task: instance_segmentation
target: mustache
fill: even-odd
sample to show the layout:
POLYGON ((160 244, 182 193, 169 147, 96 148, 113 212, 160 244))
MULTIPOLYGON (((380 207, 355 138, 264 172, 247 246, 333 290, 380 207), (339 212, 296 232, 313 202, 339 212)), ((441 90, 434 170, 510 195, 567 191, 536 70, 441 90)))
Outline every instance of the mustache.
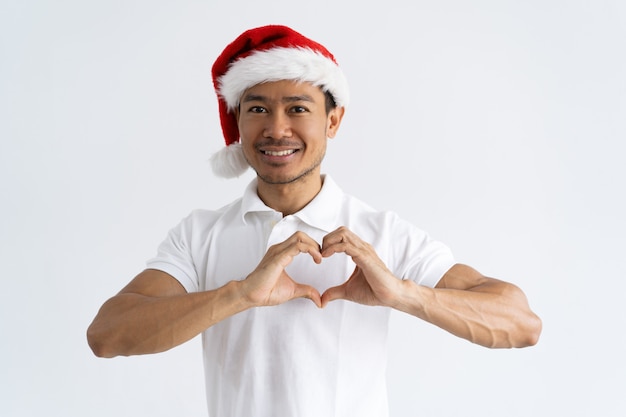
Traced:
POLYGON ((300 148, 301 146, 300 142, 292 140, 284 139, 268 139, 260 142, 257 142, 254 146, 257 150, 263 147, 273 146, 284 147, 291 147, 300 148))

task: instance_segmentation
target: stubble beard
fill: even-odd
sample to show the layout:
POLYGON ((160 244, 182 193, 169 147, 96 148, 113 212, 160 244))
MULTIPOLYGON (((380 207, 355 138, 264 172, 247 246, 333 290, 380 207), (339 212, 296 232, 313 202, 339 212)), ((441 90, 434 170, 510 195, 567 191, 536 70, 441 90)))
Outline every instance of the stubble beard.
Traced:
MULTIPOLYGON (((325 156, 325 150, 314 162, 312 165, 303 171, 291 177, 279 178, 260 174, 258 170, 252 165, 244 153, 244 157, 250 166, 252 167, 256 174, 258 179, 262 181, 267 184, 274 185, 284 185, 294 183, 300 180, 302 180, 311 175, 321 164, 325 156)), ((276 163, 274 166, 278 167, 281 165, 276 163)))

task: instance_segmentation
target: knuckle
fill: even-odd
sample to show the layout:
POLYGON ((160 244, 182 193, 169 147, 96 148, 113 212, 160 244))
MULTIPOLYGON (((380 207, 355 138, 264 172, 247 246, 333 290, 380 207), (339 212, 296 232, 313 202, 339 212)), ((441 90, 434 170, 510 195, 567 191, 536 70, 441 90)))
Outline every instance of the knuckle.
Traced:
POLYGON ((342 233, 350 232, 349 231, 349 229, 344 225, 340 226, 337 230, 337 232, 342 233))
POLYGON ((307 235, 304 232, 300 231, 296 231, 292 236, 297 242, 301 242, 305 240, 307 235))

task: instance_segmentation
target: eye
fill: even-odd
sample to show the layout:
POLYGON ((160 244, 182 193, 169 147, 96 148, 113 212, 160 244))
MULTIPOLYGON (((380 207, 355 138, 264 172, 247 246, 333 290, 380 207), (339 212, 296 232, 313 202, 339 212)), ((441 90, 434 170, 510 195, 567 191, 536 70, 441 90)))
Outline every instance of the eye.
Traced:
POLYGON ((290 110, 290 112, 295 113, 304 113, 308 112, 308 109, 306 107, 300 106, 293 106, 290 110))
POLYGON ((266 113, 267 111, 264 107, 260 106, 253 106, 249 108, 248 111, 252 113, 266 113))

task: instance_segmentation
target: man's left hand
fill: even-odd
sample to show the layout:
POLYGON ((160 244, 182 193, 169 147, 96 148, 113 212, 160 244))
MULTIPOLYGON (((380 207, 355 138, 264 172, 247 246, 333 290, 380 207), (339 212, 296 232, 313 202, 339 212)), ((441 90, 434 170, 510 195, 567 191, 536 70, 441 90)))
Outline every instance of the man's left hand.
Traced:
POLYGON ((340 285, 327 289, 322 296, 322 308, 331 301, 338 299, 343 299, 370 306, 391 306, 396 299, 395 294, 400 291, 401 281, 395 277, 379 257, 372 246, 345 227, 341 227, 325 236, 323 240, 321 253, 323 257, 329 257, 337 253, 344 253, 351 257, 356 266, 354 271, 347 281, 340 285))

